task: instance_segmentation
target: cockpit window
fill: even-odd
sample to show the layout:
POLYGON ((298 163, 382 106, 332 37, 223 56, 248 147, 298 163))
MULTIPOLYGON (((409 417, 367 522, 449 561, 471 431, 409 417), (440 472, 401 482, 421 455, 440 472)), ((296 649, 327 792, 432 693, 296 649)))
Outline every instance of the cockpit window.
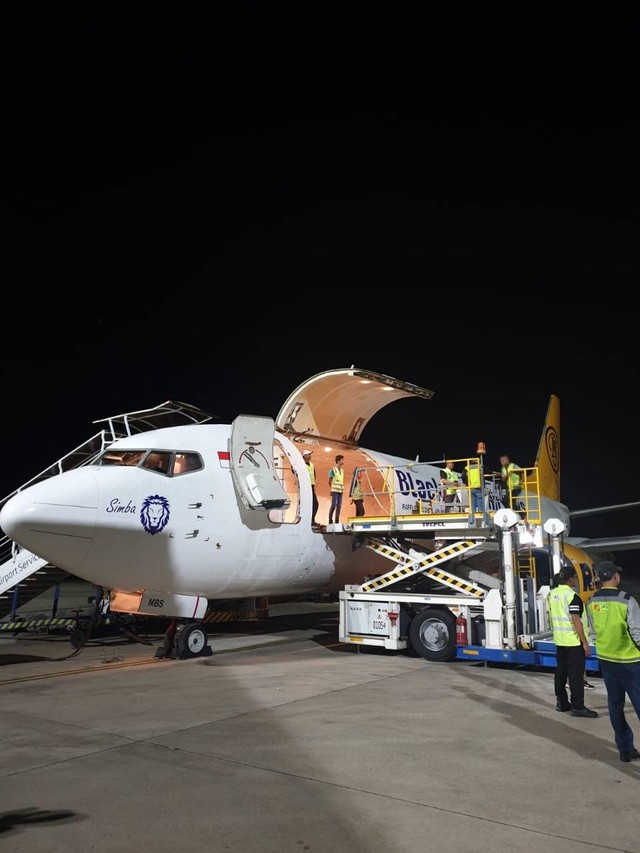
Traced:
POLYGON ((188 453, 176 453, 174 461, 173 472, 174 475, 179 475, 204 468, 199 454, 190 452, 188 453))
POLYGON ((150 451, 146 457, 142 465, 143 468, 165 474, 169 473, 172 455, 169 451, 150 451))
POLYGON ((205 467, 200 454, 193 452, 183 452, 139 450, 123 450, 111 449, 106 451, 97 459, 95 464, 101 465, 138 466, 154 472, 176 476, 201 470, 205 467))
POLYGON ((104 465, 116 465, 137 466, 145 455, 146 450, 126 451, 120 451, 108 450, 97 460, 97 464, 104 465))

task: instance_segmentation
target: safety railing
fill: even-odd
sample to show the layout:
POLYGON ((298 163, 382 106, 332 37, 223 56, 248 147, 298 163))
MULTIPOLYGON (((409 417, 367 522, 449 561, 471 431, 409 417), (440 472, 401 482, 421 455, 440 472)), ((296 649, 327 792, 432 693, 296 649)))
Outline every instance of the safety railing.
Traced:
POLYGON ((504 484, 499 472, 485 472, 481 456, 423 463, 415 462, 398 465, 359 467, 354 472, 349 491, 350 496, 359 474, 366 516, 393 517, 417 514, 428 515, 485 513, 490 516, 503 506, 509 507, 530 524, 542 524, 542 519, 537 468, 520 468, 521 491, 504 484), (447 461, 453 463, 453 469, 459 480, 441 482, 447 461), (482 493, 477 497, 474 508, 474 494, 480 488, 482 493))

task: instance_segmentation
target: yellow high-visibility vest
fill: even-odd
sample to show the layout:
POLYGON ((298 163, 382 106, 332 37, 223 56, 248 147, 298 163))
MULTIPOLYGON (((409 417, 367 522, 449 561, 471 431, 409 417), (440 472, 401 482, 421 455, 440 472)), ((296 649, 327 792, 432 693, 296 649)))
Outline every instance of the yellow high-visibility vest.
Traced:
POLYGON ((581 645, 581 640, 575 630, 569 609, 569 606, 576 594, 572 588, 564 583, 551 590, 548 597, 548 607, 554 642, 558 646, 571 647, 581 645))
POLYGON ((519 487, 521 483, 521 479, 518 466, 513 463, 511 461, 507 467, 502 466, 501 471, 504 480, 509 486, 511 490, 519 487))
POLYGON ((480 475, 480 470, 479 466, 475 465, 465 466, 465 471, 467 471, 468 485, 472 488, 480 488, 481 484, 480 475))
MULTIPOLYGON (((451 482, 460 483, 460 477, 458 473, 450 469, 446 468, 442 470, 444 470, 446 479, 451 482)), ((455 494, 456 489, 447 489, 446 492, 447 495, 455 494)))
POLYGON ((331 491, 343 493, 344 489, 344 470, 336 466, 329 471, 329 478, 331 482, 331 491))
POLYGON ((311 484, 315 487, 316 481, 315 468, 313 462, 305 463, 307 468, 311 484))

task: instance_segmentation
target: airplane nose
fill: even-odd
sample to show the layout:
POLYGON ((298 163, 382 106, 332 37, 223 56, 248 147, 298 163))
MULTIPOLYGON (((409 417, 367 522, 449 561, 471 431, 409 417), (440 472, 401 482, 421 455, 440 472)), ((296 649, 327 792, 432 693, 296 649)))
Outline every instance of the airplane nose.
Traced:
POLYGON ((71 471, 55 476, 22 490, 9 500, 0 511, 0 526, 5 534, 24 548, 60 568, 71 572, 83 562, 93 541, 98 509, 98 486, 93 474, 87 469, 71 471))

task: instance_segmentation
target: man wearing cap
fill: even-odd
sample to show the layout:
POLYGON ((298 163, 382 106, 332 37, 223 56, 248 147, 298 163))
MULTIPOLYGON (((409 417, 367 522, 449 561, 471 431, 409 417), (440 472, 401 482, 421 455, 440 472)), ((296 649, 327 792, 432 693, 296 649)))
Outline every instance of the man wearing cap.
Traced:
POLYGON ((603 561, 595 566, 601 586, 593 595, 588 605, 588 611, 595 634, 595 642, 599 665, 607 691, 609 715, 621 761, 626 762, 640 759, 640 753, 634 746, 634 736, 623 712, 627 695, 640 720, 640 605, 630 594, 618 589, 621 578, 622 568, 609 561, 603 561))
POLYGON ((316 494, 316 479, 315 468, 311 458, 312 451, 308 449, 304 449, 302 454, 309 475, 312 491, 312 526, 317 526, 316 517, 318 509, 318 500, 316 494))
POLYGON ((590 654, 590 646, 584 631, 582 620, 584 605, 574 588, 577 580, 577 575, 574 567, 570 565, 562 567, 556 576, 557 585, 550 592, 548 598, 549 615, 556 651, 556 667, 554 681, 556 700, 556 710, 562 712, 569 711, 572 716, 594 718, 598 717, 598 713, 585 707, 584 702, 584 684, 585 660, 590 654), (569 684, 570 696, 570 703, 567 694, 567 680, 569 684))

